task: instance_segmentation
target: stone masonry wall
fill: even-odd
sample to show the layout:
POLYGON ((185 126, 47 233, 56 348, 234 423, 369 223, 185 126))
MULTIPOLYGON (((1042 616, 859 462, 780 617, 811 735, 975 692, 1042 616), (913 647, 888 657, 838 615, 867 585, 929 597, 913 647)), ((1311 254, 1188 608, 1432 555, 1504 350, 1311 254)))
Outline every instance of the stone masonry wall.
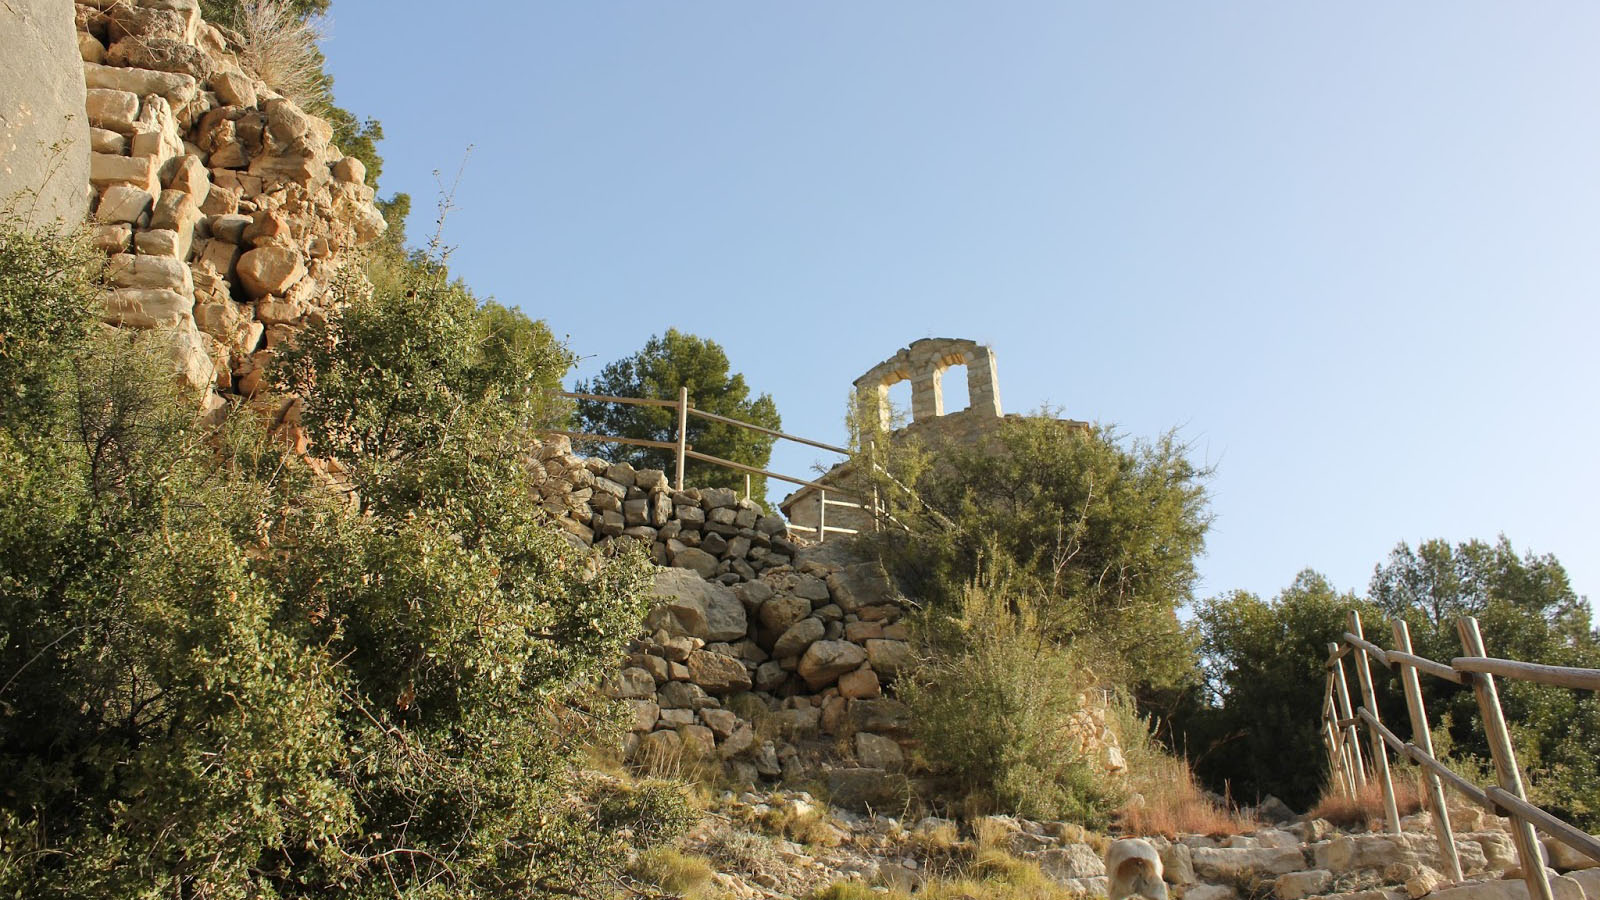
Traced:
POLYGON ((385 228, 362 164, 331 145, 332 127, 257 79, 240 61, 241 37, 202 21, 196 0, 91 0, 74 4, 92 152, 88 176, 96 197, 91 216, 95 241, 110 257, 106 323, 150 332, 168 342, 177 374, 194 387, 211 386, 207 407, 221 408, 224 394, 255 396, 275 346, 333 303, 329 288, 350 251, 377 238, 385 228))
MULTIPOLYGON (((627 755, 646 766, 672 765, 687 757, 717 760, 741 780, 826 778, 837 802, 860 805, 893 800, 912 740, 910 711, 893 696, 896 677, 915 661, 905 618, 911 606, 877 562, 861 561, 789 535, 787 523, 726 489, 670 490, 664 472, 573 455, 566 437, 553 437, 536 452, 541 502, 573 541, 590 547, 631 540, 646 544, 658 566, 651 612, 606 692, 629 703, 635 712, 627 755)), ((1123 766, 1098 698, 1088 696, 1070 748, 1114 771, 1123 766)))

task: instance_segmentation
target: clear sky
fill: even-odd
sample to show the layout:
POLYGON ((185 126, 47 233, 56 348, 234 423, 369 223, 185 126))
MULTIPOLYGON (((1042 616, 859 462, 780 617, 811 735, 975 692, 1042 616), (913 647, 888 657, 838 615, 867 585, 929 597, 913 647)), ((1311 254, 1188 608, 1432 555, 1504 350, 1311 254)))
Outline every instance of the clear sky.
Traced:
MULTIPOLYGON (((1557 554, 1583 594, 1600 592, 1600 477, 1596 466, 1600 258, 1600 6, 1589 2, 1368 4, 1045 2, 695 2, 335 0, 327 51, 341 104, 385 126, 383 191, 413 194, 412 237, 430 234, 433 203, 472 145, 445 233, 455 271, 483 294, 542 318, 582 356, 582 378, 672 326, 718 341, 754 388, 774 396, 788 431, 840 443, 850 381, 914 338, 970 337, 995 347, 1007 411, 1051 406, 1146 437, 1174 427, 1216 471, 1202 596, 1240 587, 1269 595, 1312 566, 1343 588, 1364 589, 1373 567, 1399 541, 1509 537, 1519 549, 1557 554)), ((776 469, 805 475, 817 454, 779 447, 776 469)))

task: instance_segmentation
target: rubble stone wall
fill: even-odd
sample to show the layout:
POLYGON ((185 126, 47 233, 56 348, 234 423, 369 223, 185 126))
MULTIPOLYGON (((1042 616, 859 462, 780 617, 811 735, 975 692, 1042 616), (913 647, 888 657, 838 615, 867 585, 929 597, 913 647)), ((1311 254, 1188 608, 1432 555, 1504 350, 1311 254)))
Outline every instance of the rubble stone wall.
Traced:
POLYGON ((194 387, 212 387, 207 406, 220 409, 225 394, 255 397, 274 347, 334 302, 329 288, 352 250, 376 239, 386 227, 361 163, 333 146, 330 123, 308 113, 245 69, 240 60, 242 37, 203 21, 196 0, 94 0, 74 4, 90 153, 87 179, 94 192, 91 219, 95 243, 108 255, 111 289, 104 299, 107 324, 153 332, 168 342, 177 375, 194 387))

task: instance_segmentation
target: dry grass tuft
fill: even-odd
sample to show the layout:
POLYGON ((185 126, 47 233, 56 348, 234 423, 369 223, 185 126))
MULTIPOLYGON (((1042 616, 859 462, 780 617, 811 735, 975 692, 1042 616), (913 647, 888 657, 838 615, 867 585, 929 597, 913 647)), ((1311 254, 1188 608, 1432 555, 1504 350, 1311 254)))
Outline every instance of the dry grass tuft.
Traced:
POLYGON ((716 873, 710 863, 702 857, 684 853, 670 848, 662 847, 640 853, 629 867, 629 874, 640 881, 655 885, 665 892, 682 897, 691 898, 706 897, 709 893, 716 873))
POLYGON ((1187 762, 1169 754, 1151 738, 1148 724, 1135 713, 1128 702, 1124 700, 1113 704, 1111 722, 1120 739, 1127 764, 1127 788, 1131 798, 1113 814, 1120 831, 1132 836, 1159 835, 1171 839, 1180 834, 1231 835, 1257 830, 1260 826, 1254 819, 1219 805, 1200 786, 1187 762))
POLYGON ((276 91, 303 108, 312 108, 327 97, 328 83, 323 70, 323 58, 318 45, 325 35, 322 20, 315 18, 302 20, 285 0, 245 0, 240 7, 237 29, 243 40, 239 61, 276 91))
MULTIPOLYGON (((1373 777, 1365 787, 1359 790, 1355 798, 1348 797, 1332 786, 1326 787, 1321 798, 1309 814, 1312 818, 1322 818, 1341 828, 1375 830, 1383 829, 1385 814, 1382 788, 1373 777)), ((1397 806, 1401 816, 1410 815, 1424 809, 1423 793, 1418 787, 1416 778, 1395 771, 1393 778, 1397 806)))

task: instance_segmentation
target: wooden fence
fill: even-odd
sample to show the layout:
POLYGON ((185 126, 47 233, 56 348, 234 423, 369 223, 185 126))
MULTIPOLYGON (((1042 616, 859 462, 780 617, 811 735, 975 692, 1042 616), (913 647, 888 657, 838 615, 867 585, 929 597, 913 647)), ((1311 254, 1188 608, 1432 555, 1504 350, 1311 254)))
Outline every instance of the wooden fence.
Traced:
POLYGON ((759 475, 785 482, 816 489, 819 493, 819 521, 815 528, 790 524, 790 529, 815 532, 820 543, 829 534, 857 534, 859 530, 826 525, 826 509, 830 506, 859 509, 871 513, 875 530, 885 523, 898 524, 880 502, 875 485, 870 497, 860 497, 847 490, 815 481, 777 473, 696 451, 688 441, 688 418, 692 416, 737 427, 850 457, 853 453, 846 448, 786 433, 697 409, 689 399, 687 387, 680 387, 678 400, 623 397, 561 391, 560 396, 571 399, 675 409, 677 422, 674 441, 661 441, 567 431, 551 432, 584 441, 618 443, 672 451, 675 459, 674 489, 683 490, 685 461, 693 459, 745 473, 745 498, 750 497, 750 475, 759 475), (830 492, 837 497, 847 497, 853 500, 829 499, 830 492))
POLYGON ((1475 618, 1465 617, 1456 624, 1464 655, 1446 664, 1415 655, 1405 621, 1392 620, 1394 649, 1385 650, 1366 639, 1359 614, 1352 611, 1340 640, 1329 644, 1328 673, 1323 704, 1322 734, 1333 784, 1352 797, 1373 778, 1381 785, 1388 831, 1399 834, 1400 823, 1387 751, 1416 763, 1423 771, 1447 876, 1456 883, 1464 879, 1443 791, 1446 783, 1468 799, 1512 821, 1512 835, 1531 900, 1552 900, 1553 894, 1536 832, 1544 833, 1587 856, 1600 860, 1600 840, 1529 802, 1495 684, 1495 675, 1567 688, 1600 690, 1600 670, 1542 665, 1489 657, 1475 618), (1434 756, 1418 673, 1472 687, 1479 706, 1494 763, 1497 785, 1483 788, 1454 772, 1434 756), (1371 662, 1393 672, 1400 680, 1410 720, 1412 741, 1402 741, 1380 718, 1371 662), (1361 694, 1361 706, 1352 705, 1343 662, 1351 656, 1361 694), (1364 761, 1357 726, 1364 724, 1371 744, 1364 761))

